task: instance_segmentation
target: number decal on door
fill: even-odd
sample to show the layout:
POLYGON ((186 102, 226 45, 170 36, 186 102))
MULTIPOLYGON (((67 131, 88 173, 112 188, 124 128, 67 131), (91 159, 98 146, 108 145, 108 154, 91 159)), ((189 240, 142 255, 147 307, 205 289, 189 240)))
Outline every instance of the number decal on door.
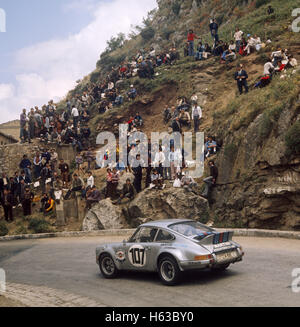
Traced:
POLYGON ((129 249, 128 254, 129 259, 132 265, 136 267, 144 267, 146 264, 146 252, 144 247, 140 245, 134 245, 129 249))

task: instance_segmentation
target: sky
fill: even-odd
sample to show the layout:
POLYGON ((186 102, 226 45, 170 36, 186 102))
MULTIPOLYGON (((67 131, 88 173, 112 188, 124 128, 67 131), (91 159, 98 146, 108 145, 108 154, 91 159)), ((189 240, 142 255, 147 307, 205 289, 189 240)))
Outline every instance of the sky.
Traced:
POLYGON ((130 32, 131 26, 140 24, 149 11, 156 7, 156 0, 0 0, 0 43, 0 123, 18 119, 23 108, 29 109, 34 106, 41 106, 51 99, 58 101, 66 95, 68 91, 76 85, 76 81, 93 71, 101 53, 105 49, 107 40, 121 32, 126 34, 130 32), (5 32, 2 31, 5 25, 5 32))

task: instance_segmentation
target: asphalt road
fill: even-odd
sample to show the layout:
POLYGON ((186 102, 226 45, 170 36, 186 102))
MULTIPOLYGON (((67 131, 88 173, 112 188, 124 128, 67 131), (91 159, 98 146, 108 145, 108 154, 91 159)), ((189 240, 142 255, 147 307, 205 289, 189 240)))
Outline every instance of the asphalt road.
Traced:
MULTIPOLYGON (((261 238, 246 238, 237 237, 234 239, 243 246, 245 253, 244 261, 231 266, 228 271, 216 275, 209 272, 195 272, 186 274, 182 284, 175 287, 162 286, 156 273, 125 273, 117 280, 107 280, 102 277, 95 262, 95 248, 98 243, 109 241, 121 241, 123 237, 90 237, 88 238, 73 238, 17 241, 0 243, 0 267, 6 271, 7 282, 41 287, 68 292, 95 301, 100 305, 116 307, 121 306, 135 307, 148 306, 160 307, 165 306, 255 306, 300 306, 300 293, 292 293, 292 270, 300 267, 300 240, 261 238)), ((31 288, 30 293, 38 292, 31 288)))

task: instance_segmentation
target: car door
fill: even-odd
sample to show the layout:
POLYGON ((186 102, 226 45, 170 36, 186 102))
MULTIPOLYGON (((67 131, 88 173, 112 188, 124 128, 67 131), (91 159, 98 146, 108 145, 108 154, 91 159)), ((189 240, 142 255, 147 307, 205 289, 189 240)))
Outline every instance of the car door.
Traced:
POLYGON ((153 271, 153 248, 154 242, 158 229, 154 227, 141 227, 133 236, 128 243, 125 244, 126 265, 126 269, 133 270, 138 270, 153 271))

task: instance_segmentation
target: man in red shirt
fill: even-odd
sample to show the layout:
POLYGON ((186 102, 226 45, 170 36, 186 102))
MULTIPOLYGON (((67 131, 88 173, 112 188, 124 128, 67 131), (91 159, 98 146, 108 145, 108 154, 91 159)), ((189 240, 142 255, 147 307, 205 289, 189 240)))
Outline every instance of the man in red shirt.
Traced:
POLYGON ((199 38, 194 34, 193 30, 189 30, 188 35, 189 51, 189 56, 194 56, 194 41, 195 37, 197 39, 199 38))

